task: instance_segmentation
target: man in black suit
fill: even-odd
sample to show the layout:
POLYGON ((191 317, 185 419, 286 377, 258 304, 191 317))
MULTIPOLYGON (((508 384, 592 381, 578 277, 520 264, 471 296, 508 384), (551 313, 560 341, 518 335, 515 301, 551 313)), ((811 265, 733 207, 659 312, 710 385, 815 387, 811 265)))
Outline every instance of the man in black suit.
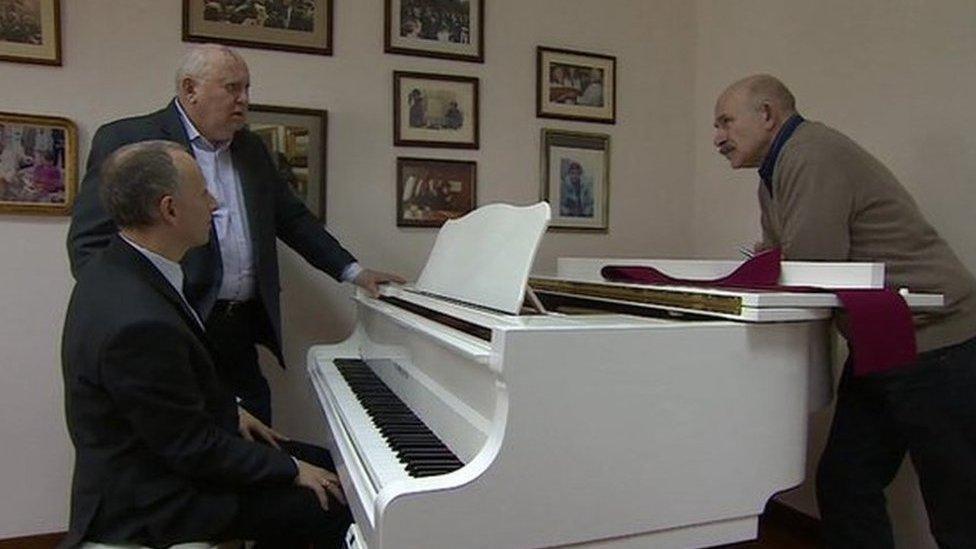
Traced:
POLYGON ((256 344, 267 346, 283 366, 276 238, 280 238, 315 267, 339 280, 351 282, 375 294, 379 283, 403 280, 397 276, 361 268, 352 255, 335 240, 281 178, 267 149, 256 135, 245 128, 249 88, 249 71, 243 59, 234 51, 218 44, 194 47, 184 59, 176 77, 177 97, 164 109, 148 115, 116 121, 99 128, 94 136, 86 174, 74 207, 68 238, 68 249, 73 274, 78 277, 95 253, 106 247, 117 228, 98 201, 99 166, 110 153, 124 144, 153 139, 175 141, 188 149, 201 167, 209 190, 218 200, 210 243, 190 250, 183 261, 186 296, 205 323, 209 335, 220 350, 218 371, 246 409, 266 424, 271 425, 270 389, 259 368, 256 344))
POLYGON ((293 457, 275 447, 280 436, 244 413, 240 418, 234 398, 218 380, 204 327, 182 293, 180 260, 189 249, 207 243, 211 230, 211 213, 217 206, 194 159, 177 144, 166 141, 151 141, 125 146, 104 161, 101 191, 106 207, 120 230, 103 252, 91 260, 78 277, 66 315, 62 345, 62 356, 68 429, 76 449, 69 534, 63 545, 74 546, 84 541, 162 546, 188 541, 254 539, 279 547, 335 546, 350 521, 336 474, 293 457), (243 439, 239 433, 257 434, 267 445, 243 439))

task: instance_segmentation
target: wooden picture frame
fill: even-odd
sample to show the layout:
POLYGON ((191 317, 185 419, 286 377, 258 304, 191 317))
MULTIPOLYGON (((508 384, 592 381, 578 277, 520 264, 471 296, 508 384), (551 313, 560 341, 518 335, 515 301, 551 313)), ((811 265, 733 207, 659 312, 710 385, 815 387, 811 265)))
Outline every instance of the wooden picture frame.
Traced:
POLYGON ((78 187, 78 172, 77 163, 78 145, 77 128, 71 120, 59 117, 0 112, 0 213, 39 215, 69 215, 78 187))
POLYGON ((384 51, 390 53, 484 63, 484 0, 385 0, 384 19, 384 51))
POLYGON ((463 216, 476 208, 477 162, 444 159, 397 157, 397 227, 441 227, 446 220, 463 216))
POLYGON ((0 20, 0 61, 62 66, 61 21, 61 0, 19 0, 0 7, 4 12, 0 20))
POLYGON ((616 124, 616 56, 538 46, 537 51, 537 117, 616 124))
POLYGON ((316 217, 324 223, 326 219, 327 171, 327 110, 255 104, 249 106, 249 129, 260 137, 265 144, 283 179, 287 181, 295 193, 316 217))
POLYGON ((393 71, 393 82, 394 146, 476 149, 479 148, 479 79, 474 77, 415 72, 393 71))
POLYGON ((183 0, 182 24, 182 40, 189 42, 213 42, 236 46, 322 55, 332 55, 333 35, 333 0, 287 0, 291 3, 285 7, 283 0, 267 0, 261 3, 254 3, 249 0, 225 0, 221 2, 209 2, 205 0, 183 0))
POLYGON ((541 180, 540 199, 549 202, 552 209, 552 216, 549 226, 549 230, 569 230, 607 232, 609 227, 610 136, 606 134, 588 133, 549 129, 543 129, 541 137, 541 180))

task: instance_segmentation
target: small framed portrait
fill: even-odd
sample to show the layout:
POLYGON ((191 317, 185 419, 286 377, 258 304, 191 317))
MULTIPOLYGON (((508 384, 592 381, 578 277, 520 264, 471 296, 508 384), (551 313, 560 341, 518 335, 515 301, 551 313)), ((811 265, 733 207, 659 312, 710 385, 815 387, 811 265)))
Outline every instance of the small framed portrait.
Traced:
POLYGON ((484 62, 484 0, 385 0, 385 27, 384 52, 391 53, 431 57, 477 62, 484 62))
POLYGON ((394 146, 407 146, 477 149, 479 145, 479 82, 478 78, 437 74, 395 71, 393 100, 394 118, 394 146))
POLYGON ((476 163, 471 161, 397 157, 397 227, 440 227, 446 220, 461 217, 476 208, 476 163))
POLYGON ((77 192, 77 132, 75 124, 69 120, 57 117, 26 115, 0 112, 0 213, 34 214, 39 215, 68 215, 77 192))
POLYGON ((582 230, 607 232, 608 228, 610 165, 610 136, 605 134, 586 133, 547 129, 542 129, 541 173, 541 199, 549 202, 552 209, 550 229, 582 230))
POLYGON ((540 47, 537 50, 537 117, 596 122, 614 124, 616 117, 616 58, 608 55, 540 47))
POLYGON ((249 113, 249 129, 261 138, 271 155, 280 175, 309 209, 324 223, 326 214, 327 111, 313 109, 252 104, 249 113))
POLYGON ((54 65, 61 66, 61 37, 60 0, 0 0, 0 60, 28 63, 54 65))
POLYGON ((183 0, 183 40, 193 42, 214 42, 237 46, 280 50, 323 55, 332 55, 333 0, 183 0))

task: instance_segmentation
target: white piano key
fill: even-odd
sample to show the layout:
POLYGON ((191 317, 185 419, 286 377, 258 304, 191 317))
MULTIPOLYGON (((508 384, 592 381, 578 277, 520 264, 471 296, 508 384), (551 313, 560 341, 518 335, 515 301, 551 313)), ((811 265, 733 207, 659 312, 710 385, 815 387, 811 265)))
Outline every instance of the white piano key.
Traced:
POLYGON ((341 421, 351 435, 352 442, 363 459, 368 474, 377 492, 390 483, 410 479, 404 464, 399 461, 396 455, 386 442, 333 362, 322 360, 319 364, 329 390, 336 401, 336 407, 339 411, 341 421))

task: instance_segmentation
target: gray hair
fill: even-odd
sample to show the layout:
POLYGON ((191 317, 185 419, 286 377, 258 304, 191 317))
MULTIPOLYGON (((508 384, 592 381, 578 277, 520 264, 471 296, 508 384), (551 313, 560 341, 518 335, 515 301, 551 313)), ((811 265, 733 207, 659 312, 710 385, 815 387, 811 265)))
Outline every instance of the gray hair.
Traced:
POLYGON ((120 228, 133 227, 147 227, 156 223, 158 202, 165 196, 175 193, 180 184, 180 173, 171 156, 178 151, 187 152, 182 145, 170 141, 154 140, 126 145, 116 150, 106 159, 101 168, 101 185, 99 191, 103 205, 120 228))
POLYGON ((178 95, 181 88, 181 82, 186 78, 191 78, 195 80, 201 80, 205 78, 215 70, 215 65, 227 55, 240 63, 245 63, 242 57, 236 52, 225 45, 208 43, 192 47, 184 56, 175 74, 175 87, 178 95))

